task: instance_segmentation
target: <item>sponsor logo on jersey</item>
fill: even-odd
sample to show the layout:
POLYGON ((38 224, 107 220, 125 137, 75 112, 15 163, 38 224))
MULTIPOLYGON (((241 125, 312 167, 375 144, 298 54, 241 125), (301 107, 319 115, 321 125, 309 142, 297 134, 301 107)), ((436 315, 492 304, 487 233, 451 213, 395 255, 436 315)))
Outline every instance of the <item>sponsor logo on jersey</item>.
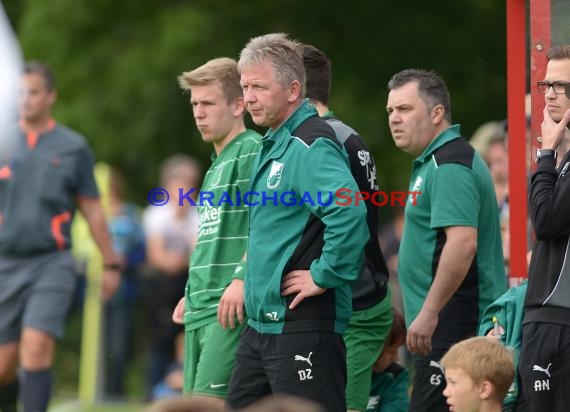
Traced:
POLYGON ((199 212, 200 223, 199 230, 199 237, 217 234, 221 220, 221 215, 220 210, 221 208, 208 205, 203 205, 205 206, 200 207, 199 212))
POLYGON ((368 151, 362 150, 358 150, 357 155, 361 166, 366 167, 366 172, 367 180, 369 183, 371 190, 378 190, 378 187, 376 177, 376 169, 374 161, 372 157, 368 151))
MULTIPOLYGON (((415 181, 412 190, 409 192, 419 192, 423 181, 423 177, 419 176, 418 176, 415 181)), ((409 203, 413 203, 415 206, 416 199, 414 195, 413 199, 411 195, 409 195, 408 200, 409 203)))

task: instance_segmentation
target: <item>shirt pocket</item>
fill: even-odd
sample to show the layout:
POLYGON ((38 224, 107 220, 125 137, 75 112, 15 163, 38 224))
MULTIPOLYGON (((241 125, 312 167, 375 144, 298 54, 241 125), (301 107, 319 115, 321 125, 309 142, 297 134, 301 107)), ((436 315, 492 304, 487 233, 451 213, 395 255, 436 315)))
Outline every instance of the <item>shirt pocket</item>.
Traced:
POLYGON ((61 163, 48 159, 43 159, 39 168, 41 174, 39 178, 41 185, 39 189, 40 196, 43 201, 54 204, 65 202, 64 198, 68 197, 65 189, 66 185, 66 177, 61 163))

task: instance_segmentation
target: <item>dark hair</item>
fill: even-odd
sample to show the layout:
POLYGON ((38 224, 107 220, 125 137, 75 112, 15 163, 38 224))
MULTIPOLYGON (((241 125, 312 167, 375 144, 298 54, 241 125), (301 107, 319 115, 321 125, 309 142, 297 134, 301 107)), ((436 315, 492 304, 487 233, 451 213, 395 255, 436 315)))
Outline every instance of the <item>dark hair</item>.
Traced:
POLYGON ((445 114, 444 117, 451 124, 451 106, 449 92, 443 79, 436 72, 419 69, 406 69, 394 75, 390 80, 388 84, 388 89, 391 90, 399 88, 411 82, 417 82, 419 95, 426 104, 429 110, 439 104, 443 106, 445 114))
POLYGON ((388 346, 400 345, 405 343, 407 334, 405 321, 404 318, 397 309, 393 307, 392 309, 393 313, 393 322, 391 330, 389 336, 387 337, 386 344, 388 346))
POLYGON ((548 50, 547 54, 547 58, 549 61, 552 60, 557 60, 570 59, 570 45, 554 45, 548 50))
POLYGON ((44 64, 37 61, 28 61, 24 66, 23 73, 27 75, 28 74, 37 74, 43 77, 46 87, 48 91, 53 91, 55 88, 55 77, 53 73, 48 66, 44 64))
POLYGON ((324 52, 311 45, 303 45, 303 61, 306 73, 306 96, 323 104, 328 105, 331 81, 331 61, 324 52))

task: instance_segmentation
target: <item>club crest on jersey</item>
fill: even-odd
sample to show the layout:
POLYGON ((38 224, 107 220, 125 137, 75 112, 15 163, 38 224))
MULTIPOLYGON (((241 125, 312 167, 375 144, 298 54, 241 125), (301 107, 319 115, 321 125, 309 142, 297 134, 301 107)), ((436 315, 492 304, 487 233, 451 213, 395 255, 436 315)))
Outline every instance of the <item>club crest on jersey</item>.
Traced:
MULTIPOLYGON (((411 190, 411 192, 419 192, 421 193, 420 189, 423 181, 423 177, 422 176, 418 176, 411 190)), ((416 199, 415 195, 410 194, 408 197, 408 202, 413 204, 415 207, 416 203, 416 199)))
POLYGON ((273 161, 271 165, 270 171, 267 180, 267 188, 272 189, 276 189, 279 185, 281 181, 284 164, 276 161, 273 161))

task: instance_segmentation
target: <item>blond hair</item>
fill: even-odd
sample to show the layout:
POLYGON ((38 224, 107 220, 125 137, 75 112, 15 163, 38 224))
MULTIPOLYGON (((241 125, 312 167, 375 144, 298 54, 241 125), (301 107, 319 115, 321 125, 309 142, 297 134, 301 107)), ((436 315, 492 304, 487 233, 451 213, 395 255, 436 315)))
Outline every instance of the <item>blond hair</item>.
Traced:
POLYGON ((178 78, 178 83, 183 90, 191 92, 192 86, 201 86, 219 83, 223 93, 226 98, 228 103, 232 102, 243 95, 240 85, 240 76, 237 67, 236 61, 230 58, 224 57, 213 59, 201 66, 191 71, 182 73, 178 78))
POLYGON ((241 71, 245 67, 258 64, 265 61, 269 62, 273 68, 277 81, 285 88, 289 86, 295 80, 300 82, 300 97, 304 98, 306 94, 306 77, 303 59, 303 45, 295 40, 290 40, 286 33, 272 33, 252 38, 241 51, 237 69, 241 71))
POLYGON ((497 401, 502 402, 506 395, 515 375, 515 370, 512 352, 506 348, 500 343, 487 337, 482 336, 467 339, 453 345, 441 360, 441 364, 444 369, 457 368, 462 370, 477 384, 487 381, 491 382, 495 388, 497 401))

